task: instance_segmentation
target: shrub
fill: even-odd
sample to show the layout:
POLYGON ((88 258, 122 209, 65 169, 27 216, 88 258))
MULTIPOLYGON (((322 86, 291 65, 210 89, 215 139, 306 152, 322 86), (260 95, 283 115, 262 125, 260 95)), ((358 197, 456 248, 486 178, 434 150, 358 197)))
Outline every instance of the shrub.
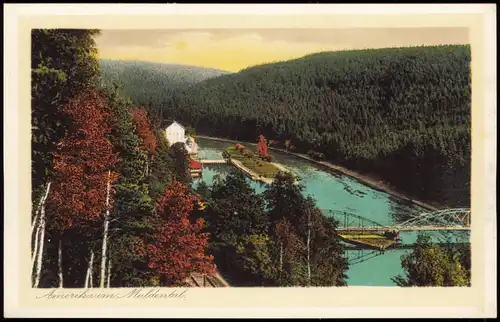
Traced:
POLYGON ((272 157, 270 155, 266 156, 265 156, 261 158, 267 162, 271 162, 272 161, 272 157))
POLYGON ((319 161, 324 160, 324 156, 325 157, 323 153, 320 153, 309 149, 308 154, 312 159, 319 161))

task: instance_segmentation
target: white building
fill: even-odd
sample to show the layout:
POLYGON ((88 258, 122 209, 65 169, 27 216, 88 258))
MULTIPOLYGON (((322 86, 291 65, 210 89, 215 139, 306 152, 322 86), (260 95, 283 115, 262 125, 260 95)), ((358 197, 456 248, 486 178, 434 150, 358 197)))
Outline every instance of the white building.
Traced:
POLYGON ((174 121, 170 123, 165 127, 165 134, 170 146, 176 143, 181 142, 185 145, 185 147, 189 154, 197 154, 198 146, 192 137, 187 138, 185 132, 185 127, 174 121))
POLYGON ((169 143, 169 145, 172 145, 179 142, 186 143, 185 130, 183 126, 178 123, 174 121, 169 125, 165 128, 165 134, 167 139, 169 143))

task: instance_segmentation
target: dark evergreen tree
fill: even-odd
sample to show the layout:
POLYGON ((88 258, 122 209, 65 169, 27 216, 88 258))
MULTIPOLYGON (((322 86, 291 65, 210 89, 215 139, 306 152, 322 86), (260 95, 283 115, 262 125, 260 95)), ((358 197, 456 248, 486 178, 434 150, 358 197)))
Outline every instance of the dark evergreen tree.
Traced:
MULTIPOLYGON (((456 206, 470 206, 470 118, 471 90, 470 75, 470 46, 466 45, 437 46, 359 50, 317 53, 293 60, 248 68, 237 73, 219 76, 187 87, 166 92, 164 82, 158 80, 148 87, 152 93, 145 98, 140 86, 130 86, 129 93, 135 103, 145 105, 150 103, 167 115, 195 128, 198 134, 224 137, 251 142, 260 135, 286 146, 288 150, 305 153, 311 150, 324 154, 325 160, 368 174, 374 174, 415 198, 456 206)), ((131 72, 123 80, 125 84, 138 84, 131 72)))

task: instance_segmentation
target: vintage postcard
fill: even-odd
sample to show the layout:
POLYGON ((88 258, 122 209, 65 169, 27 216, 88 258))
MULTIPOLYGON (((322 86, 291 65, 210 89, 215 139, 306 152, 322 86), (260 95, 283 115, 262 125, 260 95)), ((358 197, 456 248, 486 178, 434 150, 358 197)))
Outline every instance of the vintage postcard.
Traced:
POLYGON ((6 5, 5 109, 6 117, 6 238, 6 316, 131 317, 215 316, 236 317, 273 316, 328 317, 496 317, 495 223, 496 92, 495 5, 298 5, 90 5, 48 6, 6 5))

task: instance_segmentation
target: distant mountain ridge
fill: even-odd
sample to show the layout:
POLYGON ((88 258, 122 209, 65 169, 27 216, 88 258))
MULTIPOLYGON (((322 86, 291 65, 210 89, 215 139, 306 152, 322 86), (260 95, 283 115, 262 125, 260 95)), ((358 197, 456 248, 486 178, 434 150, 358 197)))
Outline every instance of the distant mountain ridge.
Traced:
POLYGON ((120 60, 102 59, 98 61, 101 74, 101 83, 108 84, 116 82, 122 85, 125 92, 133 92, 141 97, 145 99, 149 97, 159 95, 158 90, 165 92, 189 86, 222 75, 231 74, 231 72, 210 68, 187 65, 162 63, 134 60, 120 60))

